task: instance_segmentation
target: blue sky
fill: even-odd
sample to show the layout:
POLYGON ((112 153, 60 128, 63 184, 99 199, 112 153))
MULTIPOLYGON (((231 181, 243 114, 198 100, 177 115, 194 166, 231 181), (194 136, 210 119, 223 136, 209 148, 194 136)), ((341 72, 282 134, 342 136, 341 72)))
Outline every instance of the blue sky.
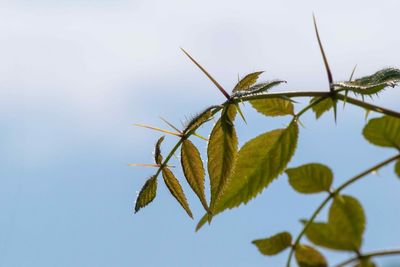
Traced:
MULTIPOLYGON (((400 38, 398 32, 400 3, 396 0, 365 1, 223 1, 25 1, 1 1, 0 8, 0 119, 2 125, 0 136, 0 211, 0 266, 10 267, 33 266, 147 266, 282 266, 287 253, 271 258, 262 257, 251 244, 251 240, 287 230, 296 234, 300 229, 299 219, 308 216, 323 196, 304 197, 292 191, 283 175, 249 205, 222 214, 198 233, 194 232, 196 221, 189 220, 161 182, 157 198, 150 206, 134 216, 133 207, 137 193, 153 170, 128 167, 129 162, 151 162, 153 146, 159 134, 132 127, 133 122, 162 126, 158 116, 162 116, 179 125, 185 118, 209 105, 222 102, 223 98, 212 85, 178 49, 182 46, 198 59, 227 89, 233 87, 238 76, 257 70, 266 70, 263 79, 284 79, 289 82, 277 90, 326 90, 327 82, 312 26, 312 12, 316 13, 321 35, 336 80, 347 79, 354 65, 358 64, 356 76, 366 75, 388 66, 400 67, 400 38)), ((331 113, 316 122, 312 113, 304 116, 298 150, 290 166, 317 161, 331 166, 335 171, 336 185, 364 169, 393 155, 394 151, 370 146, 360 135, 364 122, 364 111, 346 105, 335 126, 331 113)), ((358 197, 365 206, 368 222, 364 250, 399 246, 400 234, 400 183, 390 166, 345 191, 358 197)), ((244 110, 250 124, 246 127, 239 119, 237 125, 241 144, 259 133, 283 126, 288 120, 264 118, 248 107, 244 110)), ((398 110, 399 87, 387 91, 375 102, 398 110)), ((194 195, 187 193, 197 220, 202 214, 201 207, 194 195)), ((334 264, 348 255, 326 252, 334 264)), ((388 258, 381 261, 388 266, 397 266, 400 258, 388 258)), ((171 136, 162 147, 166 152, 176 140, 171 136)), ((196 140, 203 153, 207 144, 196 140)), ((202 129, 205 135, 209 126, 202 129)))

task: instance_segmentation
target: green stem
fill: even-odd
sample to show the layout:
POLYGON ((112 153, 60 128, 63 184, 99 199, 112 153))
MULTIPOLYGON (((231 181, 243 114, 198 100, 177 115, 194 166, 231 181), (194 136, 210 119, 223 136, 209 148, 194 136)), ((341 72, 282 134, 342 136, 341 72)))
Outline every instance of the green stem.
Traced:
POLYGON ((298 245, 301 239, 309 227, 316 217, 320 212, 334 196, 338 195, 341 191, 350 185, 358 180, 374 171, 375 171, 400 158, 400 154, 398 154, 378 164, 377 164, 370 168, 353 177, 344 183, 326 197, 313 213, 310 218, 304 226, 302 230, 297 237, 293 245, 290 250, 286 266, 290 267, 290 263, 295 249, 298 245))
POLYGON ((360 261, 362 259, 375 257, 382 256, 395 255, 399 255, 400 253, 400 249, 393 249, 389 250, 383 250, 366 253, 359 256, 353 257, 334 266, 337 267, 343 267, 351 263, 356 261, 360 261))

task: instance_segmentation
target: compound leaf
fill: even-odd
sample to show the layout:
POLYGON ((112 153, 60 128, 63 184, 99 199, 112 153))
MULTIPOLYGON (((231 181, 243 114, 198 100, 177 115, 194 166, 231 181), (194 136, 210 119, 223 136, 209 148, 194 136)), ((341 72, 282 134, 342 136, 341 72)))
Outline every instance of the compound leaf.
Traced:
POLYGON ((287 169, 286 172, 289 178, 289 182, 292 187, 298 192, 308 194, 313 193, 317 193, 325 191, 329 192, 332 182, 333 178, 333 174, 330 168, 324 165, 316 163, 310 163, 294 168, 287 169))
POLYGON ((211 193, 210 209, 212 213, 215 204, 220 195, 222 189, 231 173, 237 154, 237 146, 238 142, 236 132, 233 123, 236 113, 236 105, 230 104, 223 110, 220 118, 215 125, 210 135, 207 151, 208 159, 208 164, 207 164, 210 181, 211 193))
POLYGON ((137 198, 135 206, 135 213, 139 211, 142 208, 146 206, 153 201, 156 196, 157 186, 157 180, 156 176, 151 176, 145 183, 140 192, 137 198))
POLYGON ((205 173, 202 160, 201 159, 200 154, 198 150, 194 144, 190 140, 186 139, 182 142, 181 151, 181 163, 183 170, 185 176, 189 184, 200 200, 204 208, 208 211, 208 207, 205 195, 204 186, 205 178, 205 173))
POLYGON ((369 76, 364 77, 353 81, 338 83, 334 85, 349 90, 359 94, 368 95, 375 94, 387 87, 395 87, 400 80, 400 70, 395 68, 386 68, 375 73, 369 76))
POLYGON ((193 216, 188 203, 185 195, 181 186, 179 182, 172 172, 166 167, 165 166, 162 170, 162 174, 164 179, 164 181, 170 192, 184 209, 191 218, 193 218, 193 216))
POLYGON ((258 239, 251 242, 259 249, 260 253, 264 254, 269 256, 277 254, 289 247, 291 246, 292 238, 291 234, 287 232, 282 232, 273 236, 263 239, 258 239))
POLYGON ((324 256, 318 251, 314 248, 310 246, 306 245, 298 245, 295 250, 295 257, 299 267, 325 267, 329 266, 324 256))
POLYGON ((364 127, 363 132, 364 137, 371 143, 378 146, 388 147, 392 147, 400 149, 400 119, 395 117, 387 116, 382 116, 384 117, 370 119, 366 126, 364 127))
POLYGON ((257 71, 259 72, 254 72, 247 75, 238 82, 232 91, 234 93, 238 91, 243 91, 247 90, 253 85, 257 82, 259 75, 263 73, 263 71, 257 71))
POLYGON ((236 207, 242 203, 246 203, 258 194, 274 180, 284 169, 293 155, 297 144, 298 134, 298 127, 296 122, 292 122, 286 129, 278 129, 263 134, 249 141, 240 149, 234 169, 231 176, 224 187, 223 192, 216 205, 215 213, 218 213, 228 208, 236 207))
POLYGON ((293 104, 289 100, 278 98, 272 98, 270 99, 264 99, 254 100, 250 101, 251 104, 258 112, 267 116, 277 116, 294 115, 294 109, 293 104))
MULTIPOLYGON (((312 106, 312 109, 316 116, 316 120, 317 119, 322 116, 322 114, 330 110, 334 105, 334 101, 330 98, 329 97, 322 100, 318 103, 312 106)), ((315 97, 311 99, 310 103, 312 103, 318 100, 319 98, 320 97, 315 97)))

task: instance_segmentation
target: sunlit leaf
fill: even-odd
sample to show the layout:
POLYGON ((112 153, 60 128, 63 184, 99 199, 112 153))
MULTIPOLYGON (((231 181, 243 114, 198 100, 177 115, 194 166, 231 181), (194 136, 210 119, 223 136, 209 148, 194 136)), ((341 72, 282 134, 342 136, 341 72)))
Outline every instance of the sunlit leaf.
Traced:
POLYGON ((162 170, 162 174, 166 185, 168 188, 170 192, 180 204, 191 218, 193 218, 193 216, 188 203, 186 197, 180 184, 176 177, 174 175, 168 168, 164 167, 162 170))
POLYGON ((221 191, 231 173, 237 154, 237 146, 238 142, 236 132, 233 123, 236 113, 236 109, 235 105, 229 104, 222 112, 221 117, 215 125, 210 136, 207 150, 208 160, 208 170, 211 188, 211 196, 210 209, 212 213, 217 199, 220 197, 221 191))
POLYGON ((370 119, 366 126, 364 127, 363 132, 364 137, 371 143, 378 146, 388 147, 392 147, 400 149, 400 119, 395 117, 387 116, 382 116, 384 117, 370 119))
POLYGON ((282 80, 272 80, 274 81, 270 81, 256 84, 252 86, 245 91, 238 91, 234 93, 233 94, 234 97, 241 97, 249 95, 254 95, 263 93, 267 91, 273 87, 278 85, 282 83, 286 83, 286 81, 282 80))
POLYGON ((400 160, 398 160, 395 164, 395 172, 400 179, 400 160))
POLYGON ((247 75, 238 82, 232 91, 234 93, 238 91, 243 91, 247 90, 253 85, 257 82, 259 75, 263 73, 263 71, 257 71, 259 72, 254 72, 247 75))
POLYGON ((318 251, 314 248, 310 246, 306 245, 298 245, 295 250, 295 257, 299 267, 325 267, 329 266, 324 256, 318 251))
POLYGON ((310 193, 316 193, 325 191, 329 191, 332 183, 333 178, 333 174, 331 170, 326 166, 321 164, 315 163, 310 163, 312 164, 307 164, 294 168, 287 169, 286 172, 289 178, 289 182, 292 187, 298 192, 307 194, 310 193))
POLYGON ((213 112, 217 107, 218 106, 212 106, 193 116, 187 123, 184 132, 189 132, 194 129, 198 127, 202 124, 211 119, 213 112))
POLYGON ((363 234, 365 229, 365 215, 361 204, 354 197, 343 195, 341 196, 336 196, 330 208, 328 218, 328 223, 311 223, 306 232, 307 238, 312 242, 317 245, 332 249, 350 251, 356 251, 361 247, 363 234))
POLYGON ((201 159, 200 154, 198 150, 191 141, 187 139, 183 141, 181 148, 181 162, 184 174, 189 184, 193 190, 199 198, 204 208, 208 211, 208 207, 204 191, 205 173, 202 160, 201 159))
POLYGON ((157 186, 157 180, 156 176, 152 176, 146 181, 139 194, 136 201, 135 208, 135 213, 139 211, 142 208, 146 206, 153 201, 156 196, 157 186))
MULTIPOLYGON (((322 114, 330 110, 334 105, 334 102, 331 97, 330 99, 329 97, 322 100, 318 103, 312 106, 312 109, 315 114, 317 119, 322 116, 322 114)), ((311 99, 310 103, 317 101, 319 98, 320 97, 315 97, 311 99)))
POLYGON ((240 149, 236 163, 232 174, 225 186, 223 193, 218 201, 215 211, 220 212, 228 208, 232 208, 247 202, 258 194, 274 180, 284 169, 294 153, 297 144, 298 132, 298 128, 297 123, 293 122, 285 129, 278 129, 263 134, 249 141, 240 149))
POLYGON ((292 103, 288 100, 277 98, 272 98, 270 99, 264 99, 254 100, 250 101, 251 105, 259 112, 267 116, 277 116, 294 115, 294 108, 292 103))
POLYGON ((369 95, 371 94, 375 94, 387 87, 395 87, 400 80, 400 70, 393 68, 387 68, 376 72, 377 73, 352 81, 338 83, 334 85, 340 88, 344 88, 359 94, 369 95))
POLYGON ((158 164, 162 164, 163 158, 161 154, 161 150, 160 148, 161 144, 163 141, 165 137, 166 136, 162 136, 157 142, 155 146, 155 153, 154 151, 155 162, 158 164))
POLYGON ((271 237, 263 239, 260 239, 252 241, 253 244, 256 245, 260 252, 265 255, 274 255, 279 253, 287 248, 291 246, 292 238, 291 234, 287 232, 281 232, 271 237))

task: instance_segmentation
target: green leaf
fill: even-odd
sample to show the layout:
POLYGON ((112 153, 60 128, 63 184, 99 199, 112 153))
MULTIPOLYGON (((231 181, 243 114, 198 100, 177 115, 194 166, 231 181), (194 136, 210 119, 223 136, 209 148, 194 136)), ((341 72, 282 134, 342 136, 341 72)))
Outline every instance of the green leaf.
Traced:
POLYGON ((142 208, 146 206, 153 201, 156 196, 157 186, 157 180, 156 176, 151 176, 145 183, 140 192, 137 198, 135 206, 135 213, 139 211, 142 208))
MULTIPOLYGON (((322 116, 322 114, 328 111, 333 107, 334 107, 334 102, 331 97, 330 99, 329 97, 322 100, 318 103, 312 106, 312 109, 316 116, 316 120, 317 119, 322 116)), ((320 99, 319 97, 315 97, 311 99, 310 103, 312 103, 320 99)))
POLYGON ((398 160, 395 165, 395 172, 400 179, 400 160, 398 160))
POLYGON ((395 87, 400 80, 400 70, 393 68, 386 68, 371 75, 352 81, 333 84, 337 87, 347 89, 356 93, 367 95, 375 94, 387 87, 395 87))
POLYGON ((208 207, 205 195, 204 186, 205 178, 205 173, 202 160, 199 151, 191 141, 187 139, 185 139, 182 144, 181 149, 181 162, 184 174, 189 184, 200 200, 204 208, 208 211, 208 207))
POLYGON ((155 153, 154 151, 155 162, 158 164, 162 164, 163 158, 161 154, 161 150, 160 148, 161 144, 163 141, 165 137, 166 136, 162 136, 157 142, 155 146, 155 153))
POLYGON ((316 245, 317 245, 332 249, 350 251, 357 251, 361 247, 363 234, 365 229, 365 215, 361 204, 354 197, 343 195, 341 196, 336 196, 330 208, 328 218, 328 223, 311 223, 306 232, 307 238, 316 245))
POLYGON ((231 173, 237 154, 237 146, 238 142, 236 132, 233 123, 236 113, 236 106, 230 103, 222 112, 221 117, 215 125, 210 135, 207 151, 208 159, 208 171, 210 180, 211 194, 210 209, 212 213, 217 199, 220 197, 221 191, 231 173))
POLYGON ((259 75, 263 73, 263 71, 257 71, 259 72, 254 72, 247 75, 238 82, 232 91, 234 93, 238 91, 243 91, 247 90, 253 85, 257 82, 259 75))
POLYGON ((185 130, 184 131, 185 133, 189 132, 194 129, 198 127, 202 124, 206 122, 212 118, 213 112, 217 106, 212 106, 193 116, 186 124, 185 130))
POLYGON ((188 203, 185 195, 181 186, 179 182, 172 172, 166 167, 165 166, 162 170, 162 174, 164 179, 164 181, 170 192, 184 209, 191 218, 193 218, 193 216, 188 203))
POLYGON ((275 80, 266 82, 256 84, 250 87, 248 90, 244 91, 238 91, 234 93, 233 92, 233 96, 238 97, 243 97, 243 96, 259 94, 267 91, 271 88, 278 85, 282 83, 286 83, 286 81, 282 80, 275 80))
POLYGON ((295 257, 299 267, 326 267, 329 265, 328 264, 324 256, 318 251, 314 248, 310 246, 306 245, 300 245, 296 247, 295 252, 295 257))
POLYGON ((382 116, 384 117, 370 119, 366 126, 364 127, 363 132, 364 137, 371 143, 378 146, 388 147, 392 147, 400 149, 400 119, 398 118, 387 116, 382 116))
POLYGON ((289 182, 292 187, 298 192, 307 194, 312 193, 316 193, 325 191, 329 192, 332 182, 333 178, 333 174, 330 168, 324 165, 316 163, 310 163, 294 168, 287 169, 286 172, 289 178, 289 182))
POLYGON ((292 103, 288 100, 283 99, 279 98, 273 98, 269 99, 264 99, 254 100, 250 101, 251 105, 259 112, 267 116, 277 116, 294 115, 294 108, 292 103))
POLYGON ((298 128, 297 123, 293 122, 285 129, 278 129, 263 134, 249 141, 240 149, 236 163, 232 175, 227 182, 219 199, 214 211, 218 213, 228 208, 232 208, 247 202, 253 198, 272 182, 284 169, 293 155, 297 144, 298 132, 298 128))
POLYGON ((271 256, 279 253, 287 248, 291 246, 292 238, 291 234, 287 232, 281 232, 271 237, 263 239, 260 239, 252 241, 252 242, 259 250, 262 254, 271 256))

